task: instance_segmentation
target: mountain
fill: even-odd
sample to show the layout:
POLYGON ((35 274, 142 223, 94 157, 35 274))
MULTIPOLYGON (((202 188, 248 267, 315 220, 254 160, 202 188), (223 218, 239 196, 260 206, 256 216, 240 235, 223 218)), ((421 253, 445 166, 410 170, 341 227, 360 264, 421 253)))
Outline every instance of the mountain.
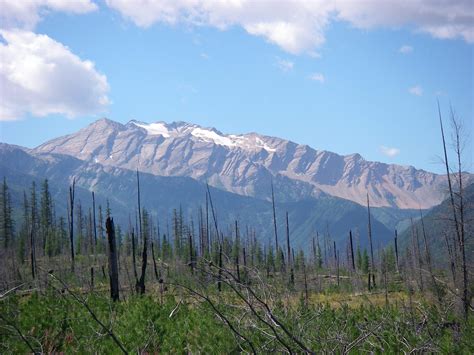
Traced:
MULTIPOLYGON (((76 201, 80 201, 85 212, 91 207, 91 191, 95 191, 97 204, 105 206, 108 199, 115 220, 124 227, 128 226, 130 215, 133 220, 135 214, 137 197, 136 182, 136 173, 130 170, 78 159, 69 155, 53 153, 44 153, 6 144, 0 144, 0 176, 5 176, 11 189, 13 202, 17 215, 21 214, 21 206, 24 190, 29 191, 32 182, 36 181, 39 191, 42 180, 48 178, 58 215, 66 216, 68 189, 74 177, 76 181, 76 201)), ((285 237, 285 212, 288 210, 292 244, 296 248, 307 248, 317 230, 321 234, 330 233, 332 238, 342 247, 347 241, 348 232, 351 228, 363 247, 367 245, 367 212, 366 208, 348 200, 323 195, 316 199, 313 198, 290 202, 278 202, 276 206, 279 236, 282 242, 285 237)), ((182 208, 187 220, 193 219, 197 225, 199 207, 205 206, 206 185, 189 177, 165 177, 141 172, 140 177, 142 197, 142 205, 150 211, 155 221, 158 219, 166 232, 166 225, 171 226, 172 210, 182 208)), ((220 228, 229 236, 233 221, 238 220, 242 226, 248 226, 255 229, 257 237, 263 242, 273 241, 273 218, 271 202, 252 197, 237 194, 210 187, 210 191, 217 214, 220 228)), ((378 245, 385 245, 392 237, 392 230, 374 218, 372 225, 374 239, 378 245)), ((380 209, 372 208, 375 217, 380 209)))
MULTIPOLYGON (((451 202, 451 199, 447 199, 439 205, 430 210, 423 218, 426 235, 434 263, 438 265, 444 265, 448 263, 449 259, 446 243, 446 235, 450 237, 456 234, 451 202)), ((464 202, 464 216, 466 236, 466 255, 469 265, 474 264, 474 241, 472 237, 474 234, 474 184, 470 184, 464 188, 463 196, 464 202)), ((402 252, 408 248, 412 248, 412 229, 408 227, 399 237, 402 252)), ((419 234, 422 249, 424 245, 422 240, 423 227, 420 219, 413 223, 413 230, 419 234)), ((456 197, 456 205, 458 205, 458 201, 456 197)), ((459 214, 457 219, 460 221, 459 214)))
POLYGON ((273 180, 278 201, 292 202, 326 196, 339 197, 365 206, 368 192, 372 206, 405 209, 431 208, 443 201, 446 180, 444 176, 405 166, 366 161, 358 154, 343 156, 328 151, 318 150, 283 139, 251 133, 238 135, 224 134, 217 130, 183 122, 166 123, 162 122, 148 123, 132 121, 124 125, 107 119, 101 119, 75 133, 49 141, 31 151, 35 153, 57 153, 71 156, 87 162, 133 170, 137 169, 158 176, 173 176, 190 177, 223 190, 268 201, 270 197, 270 185, 273 180))

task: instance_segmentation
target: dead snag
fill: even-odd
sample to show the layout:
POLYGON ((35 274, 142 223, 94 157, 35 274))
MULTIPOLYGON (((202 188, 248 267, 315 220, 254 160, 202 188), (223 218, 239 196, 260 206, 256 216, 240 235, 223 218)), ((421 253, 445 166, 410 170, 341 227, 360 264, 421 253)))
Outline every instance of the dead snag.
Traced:
POLYGON ((106 231, 108 239, 109 247, 109 271, 110 287, 110 291, 111 297, 113 301, 119 301, 119 288, 118 267, 116 247, 115 232, 113 218, 107 217, 106 224, 106 231))

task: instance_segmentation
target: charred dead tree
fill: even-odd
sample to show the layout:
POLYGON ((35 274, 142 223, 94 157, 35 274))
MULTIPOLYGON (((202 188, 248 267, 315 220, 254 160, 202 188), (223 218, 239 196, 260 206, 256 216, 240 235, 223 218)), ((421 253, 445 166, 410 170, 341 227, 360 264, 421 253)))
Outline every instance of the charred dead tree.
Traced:
POLYGON ((400 272, 399 267, 399 262, 398 245, 398 234, 397 229, 395 229, 394 246, 395 250, 396 264, 396 270, 398 274, 400 272))
POLYGON ((355 260, 354 255, 353 242, 352 231, 350 230, 349 234, 350 244, 351 262, 352 270, 355 271, 355 260))
POLYGON ((286 226, 287 256, 287 267, 290 275, 289 276, 289 282, 290 286, 294 286, 294 273, 292 257, 291 252, 290 238, 289 225, 289 221, 288 212, 286 212, 286 226))
POLYGON ((115 233, 115 229, 114 225, 113 218, 107 216, 106 225, 106 231, 108 240, 109 248, 109 268, 110 290, 110 294, 111 298, 114 302, 119 300, 119 285, 118 266, 116 244, 115 233))
POLYGON ((456 117, 452 108, 450 109, 453 132, 454 148, 457 161, 457 176, 454 177, 458 179, 458 191, 455 193, 452 180, 453 179, 449 165, 444 130, 439 102, 438 100, 438 108, 439 120, 442 138, 444 158, 444 164, 446 168, 450 200, 456 234, 453 243, 455 267, 460 267, 462 272, 462 286, 461 284, 462 293, 461 297, 463 306, 463 311, 466 322, 469 314, 470 300, 468 281, 468 274, 466 258, 465 235, 465 225, 464 216, 465 212, 463 187, 462 156, 463 145, 461 140, 462 126, 456 117), (455 197, 459 203, 456 206, 455 197))
POLYGON ((308 306, 309 302, 309 297, 308 284, 306 268, 305 258, 303 257, 302 261, 302 265, 304 281, 304 289, 305 301, 305 305, 308 306))
POLYGON ((191 274, 194 274, 194 265, 195 267, 193 248, 193 244, 192 233, 188 233, 188 239, 189 257, 189 263, 191 274))
POLYGON ((97 235, 96 216, 96 209, 95 198, 95 194, 93 190, 92 194, 93 210, 93 223, 94 241, 94 251, 96 250, 97 246, 97 235))
POLYGON ((147 263, 147 252, 148 238, 147 233, 144 233, 143 238, 143 242, 142 261, 141 274, 139 279, 136 285, 136 292, 140 294, 144 294, 145 292, 145 279, 147 263))
POLYGON ((132 226, 131 232, 131 236, 132 254, 132 258, 133 270, 135 279, 135 283, 139 282, 138 281, 138 274, 136 266, 136 244, 135 235, 133 227, 132 226))
POLYGON ((371 289, 376 287, 375 280, 375 267, 373 249, 372 231, 371 224, 370 202, 368 192, 367 194, 367 198, 368 220, 368 235, 370 248, 371 258, 371 264, 369 268, 368 283, 368 287, 370 292, 371 289))
POLYGON ((140 186, 139 173, 137 168, 136 174, 137 178, 138 202, 138 212, 139 224, 138 222, 139 229, 139 233, 143 242, 142 261, 141 273, 140 277, 137 281, 136 286, 136 292, 140 294, 145 294, 145 279, 147 263, 147 257, 148 235, 148 230, 143 231, 142 218, 141 209, 140 190, 140 186))
POLYGON ((36 277, 36 259, 35 244, 35 240, 34 227, 32 227, 30 231, 30 252, 31 264, 31 268, 32 278, 35 279, 36 277))
POLYGON ((235 264, 237 275, 238 280, 241 281, 240 268, 239 262, 240 250, 240 237, 239 232, 237 219, 235 222, 235 264))
POLYGON ((221 272, 223 264, 223 236, 219 234, 218 224, 215 210, 213 205, 212 198, 210 191, 209 185, 206 182, 207 194, 208 198, 209 196, 209 202, 211 209, 212 214, 218 243, 218 262, 219 270, 218 287, 218 291, 221 292, 222 288, 222 283, 221 278, 222 274, 221 272))
MULTIPOLYGON (((155 251, 155 247, 154 238, 151 238, 151 257, 153 260, 153 272, 154 270, 156 280, 158 280, 160 279, 160 275, 158 273, 158 269, 156 265, 155 251)), ((159 231, 158 234, 159 236, 159 231)))
POLYGON ((272 205, 273 215, 274 232, 275 238, 275 249, 276 251, 275 256, 277 252, 278 253, 279 248, 278 241, 277 225, 276 218, 276 213, 275 202, 274 193, 273 180, 271 183, 272 205))
POLYGON ((71 271, 74 272, 75 268, 75 262, 74 241, 74 210, 75 188, 75 177, 73 180, 72 186, 69 187, 69 203, 70 201, 69 210, 70 214, 69 219, 70 224, 69 229, 70 248, 71 256, 71 271))

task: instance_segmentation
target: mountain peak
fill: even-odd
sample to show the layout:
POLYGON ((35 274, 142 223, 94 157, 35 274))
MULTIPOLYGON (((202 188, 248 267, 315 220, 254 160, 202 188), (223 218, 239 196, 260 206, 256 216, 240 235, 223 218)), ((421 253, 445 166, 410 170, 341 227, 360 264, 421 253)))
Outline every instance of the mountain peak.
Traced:
POLYGON ((162 176, 186 176, 201 181, 208 181, 212 185, 231 192, 265 199, 269 198, 269 186, 273 179, 280 200, 289 201, 299 198, 317 198, 321 192, 365 205, 367 192, 370 197, 371 205, 375 207, 390 206, 402 208, 429 208, 441 202, 447 177, 412 168, 367 161, 358 153, 344 156, 328 151, 318 150, 280 138, 261 135, 256 133, 238 134, 225 134, 214 128, 209 128, 181 121, 169 123, 159 121, 151 123, 133 120, 124 125, 104 118, 73 134, 52 140, 34 150, 38 152, 67 154, 83 160, 105 165, 134 170, 138 164, 141 171, 162 176))
POLYGON ((110 126, 123 128, 124 126, 124 125, 116 121, 110 119, 106 117, 103 117, 99 119, 90 124, 89 126, 96 126, 94 127, 103 126, 110 126))

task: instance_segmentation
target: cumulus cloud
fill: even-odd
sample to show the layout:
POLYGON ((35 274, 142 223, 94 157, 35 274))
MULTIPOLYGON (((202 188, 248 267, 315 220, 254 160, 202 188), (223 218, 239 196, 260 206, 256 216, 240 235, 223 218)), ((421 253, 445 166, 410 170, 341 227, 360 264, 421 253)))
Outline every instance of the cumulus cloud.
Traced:
POLYGON ((287 72, 293 70, 294 66, 294 63, 291 61, 279 58, 277 58, 276 66, 282 71, 287 72))
POLYGON ((109 88, 106 77, 96 71, 93 62, 81 59, 70 51, 67 47, 47 36, 21 30, 1 30, 0 34, 3 38, 4 43, 0 43, 0 96, 0 120, 14 120, 21 119, 25 114, 29 113, 35 116, 45 116, 49 114, 63 114, 69 117, 103 111, 109 103, 107 95, 109 88))
POLYGON ((378 27, 399 28, 405 26, 431 35, 437 38, 462 38, 468 42, 474 42, 474 13, 471 0, 370 0, 358 1, 336 0, 272 0, 262 1, 240 0, 119 0, 106 0, 107 5, 117 11, 140 27, 148 27, 156 23, 163 23, 174 25, 182 23, 195 26, 209 26, 224 30, 232 26, 239 26, 252 35, 260 36, 290 53, 297 54, 305 52, 311 53, 325 42, 325 30, 330 21, 345 21, 358 28, 371 28, 378 27))
POLYGON ((413 47, 408 45, 404 45, 400 47, 399 52, 403 54, 407 54, 412 53, 414 49, 413 48, 413 47))
POLYGON ((319 73, 314 73, 309 76, 309 78, 310 80, 317 81, 321 83, 323 83, 325 82, 325 78, 323 74, 319 73))
POLYGON ((41 19, 42 15, 52 11, 80 14, 88 13, 97 9, 97 5, 90 0, 5 0, 0 0, 0 22, 3 29, 21 28, 32 30, 41 19))
POLYGON ((423 94, 423 90, 421 86, 417 85, 416 86, 410 87, 408 90, 409 93, 416 96, 422 96, 423 94))
POLYGON ((400 149, 397 148, 384 146, 382 145, 380 148, 381 153, 388 157, 392 158, 396 156, 400 153, 400 149))

